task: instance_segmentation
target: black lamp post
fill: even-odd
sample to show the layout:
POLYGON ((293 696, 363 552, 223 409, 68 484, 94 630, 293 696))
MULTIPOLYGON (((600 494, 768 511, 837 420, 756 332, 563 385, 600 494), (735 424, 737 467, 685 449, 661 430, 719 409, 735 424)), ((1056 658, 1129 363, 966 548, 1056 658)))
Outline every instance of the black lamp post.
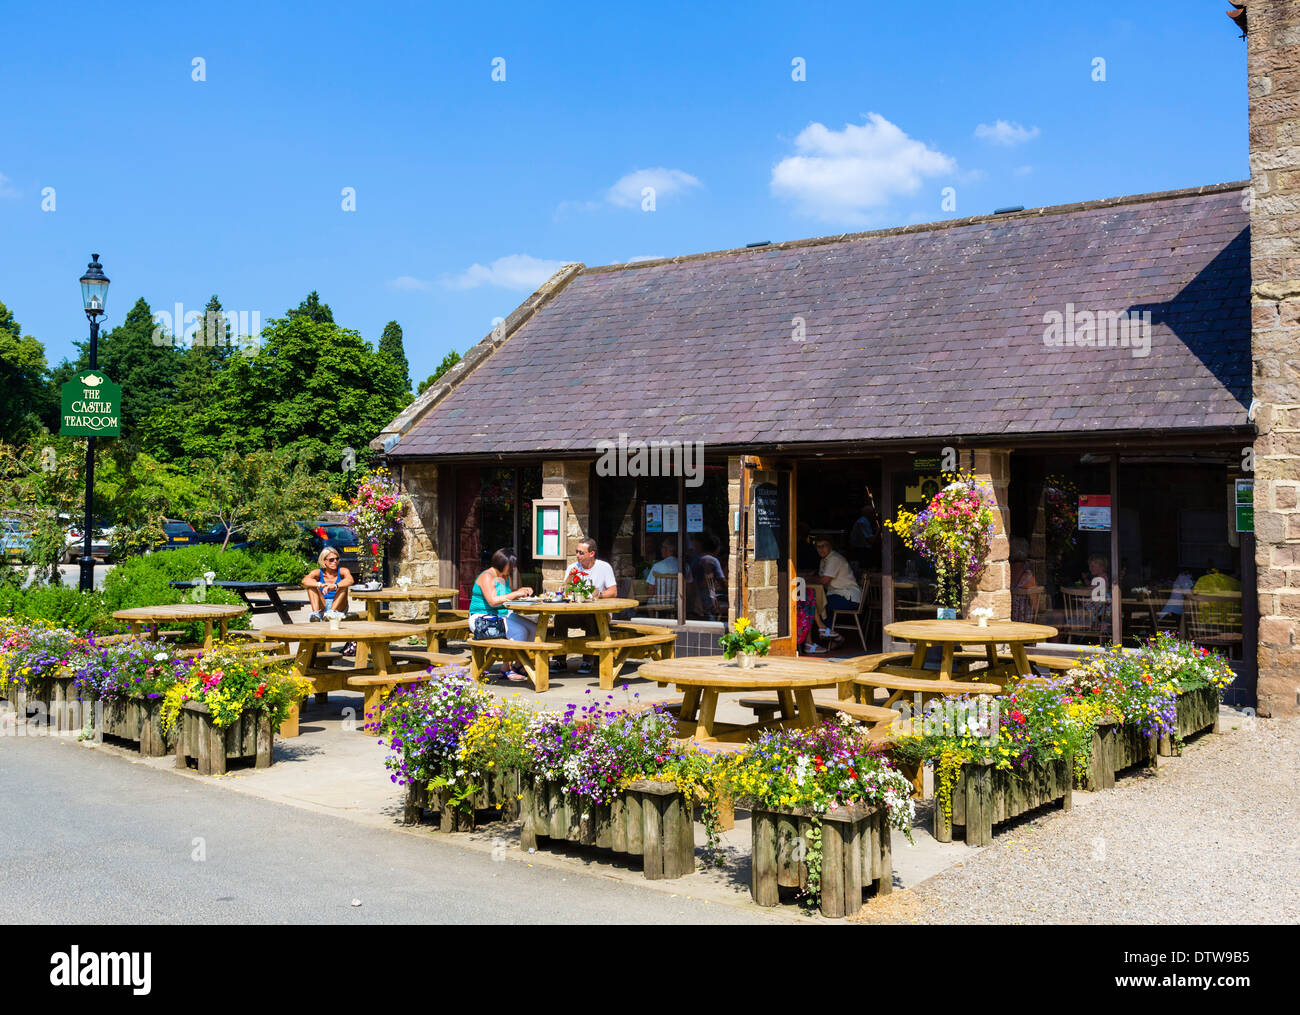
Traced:
MULTIPOLYGON (((90 324, 89 368, 93 371, 97 368, 97 342, 99 330, 99 317, 105 313, 105 303, 110 280, 105 275, 98 261, 99 254, 92 254, 92 259, 80 280, 84 309, 90 324)), ((80 560, 80 590, 84 592, 93 591, 95 561, 92 555, 94 460, 96 437, 87 437, 85 496, 85 521, 83 554, 80 560)))

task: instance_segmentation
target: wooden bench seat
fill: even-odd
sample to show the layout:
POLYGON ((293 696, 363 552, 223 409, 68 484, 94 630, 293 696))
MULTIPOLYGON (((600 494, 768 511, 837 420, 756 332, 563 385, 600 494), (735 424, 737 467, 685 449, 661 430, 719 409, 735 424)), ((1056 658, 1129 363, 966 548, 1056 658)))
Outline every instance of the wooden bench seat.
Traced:
POLYGON ((620 627, 615 630, 631 632, 629 637, 613 637, 601 640, 592 639, 585 642, 586 649, 597 654, 600 662, 599 675, 599 685, 601 689, 612 689, 615 680, 621 673, 627 662, 632 659, 652 660, 671 659, 675 651, 676 634, 673 630, 651 625, 637 625, 645 633, 637 633, 626 627, 620 627))
POLYGON ((390 654, 394 662, 409 661, 419 661, 428 666, 462 665, 468 661, 468 657, 463 655, 453 655, 442 653, 395 646, 390 646, 390 654))
POLYGON ((859 701, 874 695, 875 688, 882 688, 889 692, 885 705, 887 707, 911 694, 921 694, 923 705, 935 696, 953 696, 967 694, 1001 694, 1002 686, 994 682, 971 681, 948 681, 935 677, 921 677, 890 672, 860 674, 852 683, 853 694, 859 701))
POLYGON ((517 662, 524 668, 536 691, 543 692, 549 688, 549 659, 552 654, 563 650, 564 642, 542 641, 517 641, 509 639, 472 639, 467 642, 471 655, 471 673, 475 680, 485 680, 483 674, 494 660, 506 665, 517 662))

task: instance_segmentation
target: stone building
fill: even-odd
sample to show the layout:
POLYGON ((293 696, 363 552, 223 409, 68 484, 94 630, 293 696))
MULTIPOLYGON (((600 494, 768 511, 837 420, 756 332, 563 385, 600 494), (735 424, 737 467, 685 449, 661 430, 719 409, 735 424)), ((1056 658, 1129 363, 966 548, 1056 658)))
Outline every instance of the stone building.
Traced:
POLYGON ((414 497, 397 572, 467 589, 493 549, 512 547, 530 584, 557 583, 580 535, 594 534, 642 619, 676 627, 679 652, 711 652, 724 625, 743 613, 776 638, 777 651, 796 652, 800 575, 817 566, 807 539, 825 537, 854 562, 866 590, 865 640, 874 651, 892 620, 933 614, 933 571, 896 539, 860 540, 900 506, 918 507, 953 466, 973 472, 997 499, 997 530, 974 603, 1055 624, 1072 643, 1131 642, 1158 629, 1175 630, 1228 654, 1239 675, 1228 699, 1275 715, 1295 710, 1300 679, 1300 373, 1296 364, 1300 317, 1300 4, 1249 4, 1250 180, 614 266, 566 265, 374 441, 414 497))

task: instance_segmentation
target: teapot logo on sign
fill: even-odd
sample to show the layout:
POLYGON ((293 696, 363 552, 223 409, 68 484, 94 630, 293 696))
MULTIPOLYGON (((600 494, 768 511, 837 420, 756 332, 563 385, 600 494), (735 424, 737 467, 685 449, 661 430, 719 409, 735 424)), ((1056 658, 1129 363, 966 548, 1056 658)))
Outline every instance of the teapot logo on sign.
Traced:
POLYGON ((94 371, 90 371, 62 384, 60 435, 69 436, 118 436, 120 432, 121 388, 105 376, 94 371))

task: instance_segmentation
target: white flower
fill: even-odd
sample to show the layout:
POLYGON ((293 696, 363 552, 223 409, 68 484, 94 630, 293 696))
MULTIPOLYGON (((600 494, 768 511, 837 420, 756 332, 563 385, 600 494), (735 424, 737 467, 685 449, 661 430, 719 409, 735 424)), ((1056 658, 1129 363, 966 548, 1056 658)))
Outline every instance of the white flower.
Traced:
POLYGON ((204 572, 204 577, 207 583, 210 584, 215 580, 216 576, 216 572, 211 571, 204 572))
POLYGON ((168 658, 168 654, 165 652, 158 652, 153 657, 155 661, 163 661, 168 658))

